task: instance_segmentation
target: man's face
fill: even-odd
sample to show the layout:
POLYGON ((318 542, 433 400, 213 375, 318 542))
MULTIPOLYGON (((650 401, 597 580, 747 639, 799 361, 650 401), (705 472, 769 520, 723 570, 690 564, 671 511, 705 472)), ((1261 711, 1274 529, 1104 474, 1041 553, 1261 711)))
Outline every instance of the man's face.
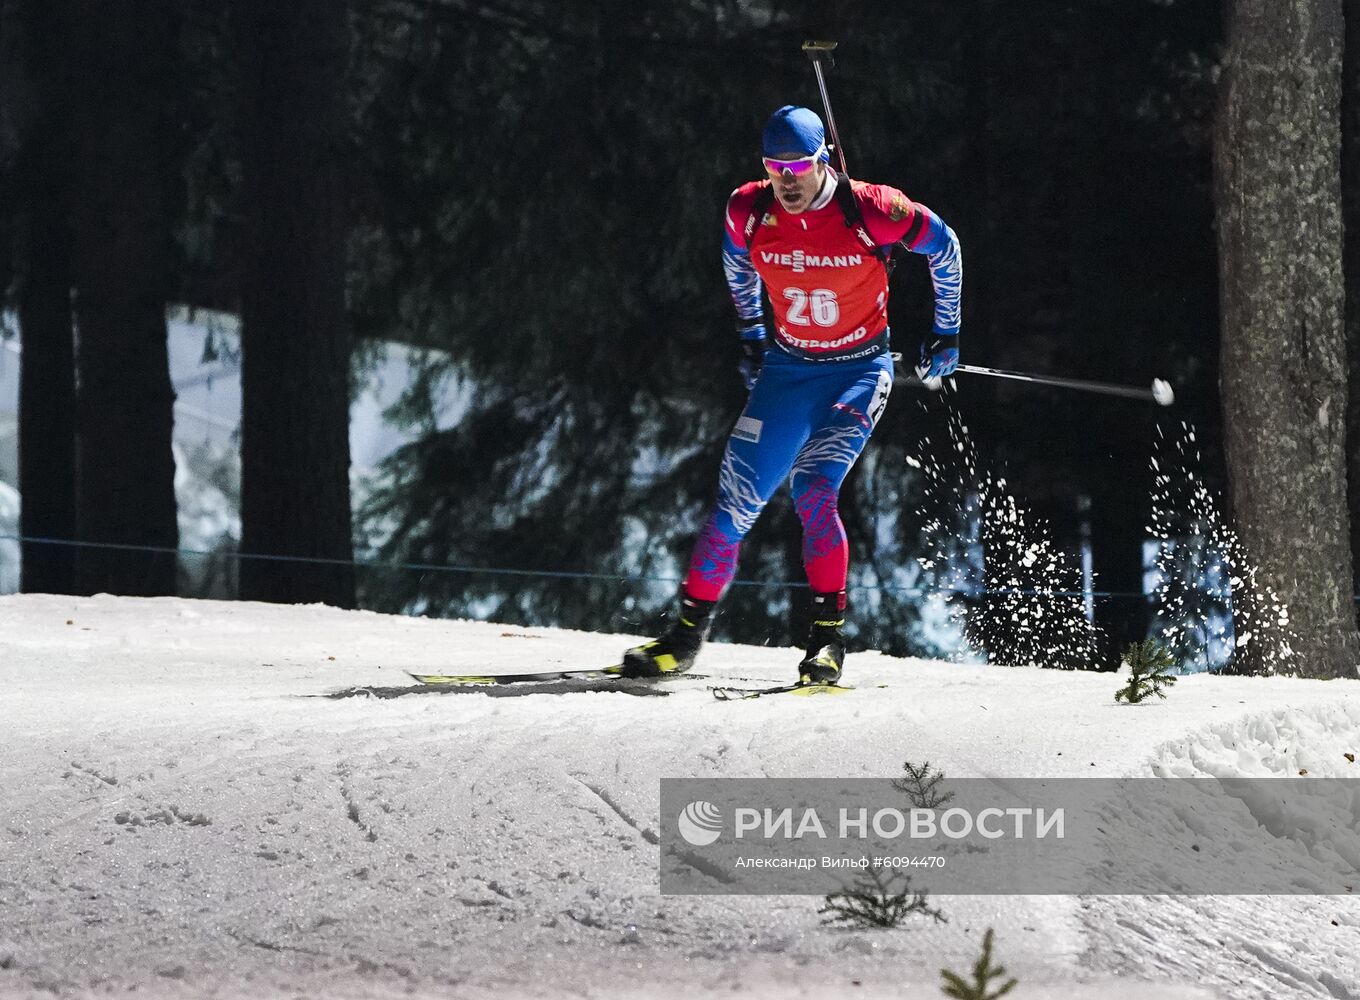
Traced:
POLYGON ((771 179, 775 193, 784 209, 793 214, 800 213, 810 205, 824 182, 827 166, 819 161, 814 163, 811 169, 805 169, 800 174, 778 169, 771 165, 784 160, 796 163, 807 158, 790 155, 768 158, 765 162, 767 172, 771 179))

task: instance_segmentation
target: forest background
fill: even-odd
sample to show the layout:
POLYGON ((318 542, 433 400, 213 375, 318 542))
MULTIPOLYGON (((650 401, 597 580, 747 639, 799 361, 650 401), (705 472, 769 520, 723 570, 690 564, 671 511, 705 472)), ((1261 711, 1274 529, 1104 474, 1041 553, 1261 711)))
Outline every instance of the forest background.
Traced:
MULTIPOLYGON (((760 175, 758 131, 776 106, 821 103, 800 42, 820 36, 840 42, 830 87, 852 175, 899 187, 943 216, 960 236, 966 262, 962 357, 973 364, 1144 386, 1165 377, 1178 391, 1175 409, 964 375, 936 396, 901 383, 840 504, 852 542, 856 645, 897 654, 996 654, 978 620, 1009 616, 1010 563, 985 520, 1019 507, 1026 529, 1016 559, 1039 547, 1063 565, 1024 584, 1060 590, 1068 604, 1050 619, 1062 633, 1081 609, 1079 554, 1086 545, 1096 573, 1095 630, 1070 663, 1114 665, 1123 643, 1146 636, 1157 609, 1143 594, 1151 536, 1195 537, 1203 523, 1154 524, 1155 442, 1195 436, 1176 475, 1231 505, 1221 381, 1220 250, 1215 218, 1215 128, 1232 5, 1210 0, 857 3, 709 0, 640 5, 613 0, 372 0, 98 3, 6 0, 0 280, 24 334, 24 590, 169 594, 179 589, 163 349, 166 305, 225 310, 243 317, 240 596, 647 633, 668 608, 744 392, 719 250, 722 205, 733 186, 760 175), (391 416, 416 435, 353 505, 343 424, 355 376, 388 340, 428 350, 418 379, 391 416), (455 426, 438 426, 435 401, 456 383, 472 402, 455 426)), ((746 642, 793 643, 805 601, 797 520, 781 495, 753 531, 716 634, 746 642)), ((931 294, 923 261, 904 259, 893 282, 893 345, 911 356, 930 321, 931 294)), ((1191 553, 1203 590, 1221 556, 1191 553)), ((1341 68, 1340 3, 1325 48, 1341 68)), ((1238 30, 1274 30, 1245 11, 1238 30)))

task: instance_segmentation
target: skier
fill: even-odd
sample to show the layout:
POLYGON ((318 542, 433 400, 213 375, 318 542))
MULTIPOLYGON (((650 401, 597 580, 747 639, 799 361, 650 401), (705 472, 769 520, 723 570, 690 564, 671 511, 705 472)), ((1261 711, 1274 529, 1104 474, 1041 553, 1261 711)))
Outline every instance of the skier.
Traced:
POLYGON ((727 202, 723 250, 724 269, 737 312, 741 352, 740 372, 751 395, 730 436, 720 471, 718 499, 695 544, 680 596, 680 612, 661 638, 626 651, 622 672, 629 676, 657 676, 689 670, 708 632, 719 600, 735 574, 739 545, 776 489, 788 479, 803 532, 803 561, 813 594, 813 617, 798 678, 802 684, 836 684, 843 667, 848 545, 838 508, 838 490, 884 411, 893 380, 887 313, 892 247, 899 242, 928 259, 935 294, 934 329, 921 345, 917 372, 922 379, 948 376, 958 364, 962 267, 958 238, 938 216, 893 187, 853 181, 831 169, 822 119, 811 109, 789 105, 776 110, 762 131, 763 160, 768 178, 738 186, 727 202), (761 293, 763 283, 775 314, 773 345, 767 340, 761 293))

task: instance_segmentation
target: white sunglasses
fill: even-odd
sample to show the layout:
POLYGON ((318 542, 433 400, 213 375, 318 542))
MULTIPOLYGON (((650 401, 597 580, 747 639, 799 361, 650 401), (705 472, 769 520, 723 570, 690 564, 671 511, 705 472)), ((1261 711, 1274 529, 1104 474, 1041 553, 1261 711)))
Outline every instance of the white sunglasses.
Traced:
POLYGON ((805 174, 812 170, 815 166, 828 151, 828 147, 823 143, 818 150, 808 156, 790 160, 779 159, 770 157, 761 157, 766 169, 775 174, 786 174, 797 177, 805 174))

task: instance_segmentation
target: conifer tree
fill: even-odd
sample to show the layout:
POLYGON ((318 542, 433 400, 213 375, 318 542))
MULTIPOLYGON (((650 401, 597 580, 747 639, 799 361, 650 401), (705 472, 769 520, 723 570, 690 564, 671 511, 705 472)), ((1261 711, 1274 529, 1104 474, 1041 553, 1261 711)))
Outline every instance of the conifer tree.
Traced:
POLYGON ((984 936, 982 952, 972 970, 973 977, 971 983, 951 970, 941 970, 941 975, 944 980, 942 990, 945 995, 956 1000, 997 1000, 1011 991, 1018 984, 1014 976, 993 990, 992 983, 1006 974, 1004 966, 992 966, 993 929, 988 928, 984 936))
POLYGON ((1128 683, 1116 692, 1116 700, 1136 704, 1153 695, 1164 699, 1166 695, 1162 688, 1175 685, 1177 678, 1169 673, 1175 666, 1175 662, 1169 650, 1156 640, 1149 639, 1129 646, 1122 661, 1130 667, 1130 677, 1128 683))

